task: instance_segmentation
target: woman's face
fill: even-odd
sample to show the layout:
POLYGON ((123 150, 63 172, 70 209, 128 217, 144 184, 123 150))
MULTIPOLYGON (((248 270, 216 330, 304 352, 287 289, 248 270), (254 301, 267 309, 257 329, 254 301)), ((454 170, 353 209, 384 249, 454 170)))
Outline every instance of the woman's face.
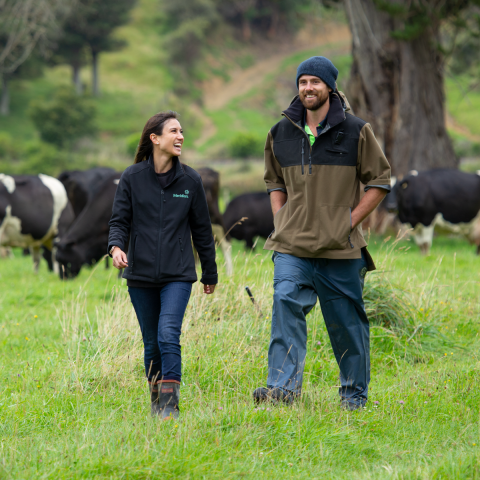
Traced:
POLYGON ((162 135, 151 134, 150 138, 154 144, 154 148, 159 150, 163 153, 173 156, 181 156, 181 150, 184 139, 182 127, 177 119, 169 119, 164 125, 162 135))

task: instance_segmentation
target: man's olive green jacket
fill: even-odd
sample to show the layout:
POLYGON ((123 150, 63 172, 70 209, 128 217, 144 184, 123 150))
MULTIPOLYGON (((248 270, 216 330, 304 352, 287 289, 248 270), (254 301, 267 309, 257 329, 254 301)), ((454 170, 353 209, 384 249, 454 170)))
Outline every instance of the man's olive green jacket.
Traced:
MULTIPOLYGON (((265 249, 291 254, 298 257, 341 259, 361 258, 361 249, 367 246, 360 225, 351 230, 351 212, 359 204, 361 183, 365 184, 365 191, 372 187, 390 188, 390 166, 369 124, 348 112, 350 108, 343 94, 339 92, 330 94, 330 106, 325 127, 312 146, 304 129, 305 110, 298 96, 294 98, 288 109, 283 112, 284 118, 270 129, 265 146, 265 171, 264 178, 268 192, 280 189, 288 194, 287 203, 274 216, 274 230, 265 243, 265 249)), ((368 253, 369 270, 376 268, 368 253)))

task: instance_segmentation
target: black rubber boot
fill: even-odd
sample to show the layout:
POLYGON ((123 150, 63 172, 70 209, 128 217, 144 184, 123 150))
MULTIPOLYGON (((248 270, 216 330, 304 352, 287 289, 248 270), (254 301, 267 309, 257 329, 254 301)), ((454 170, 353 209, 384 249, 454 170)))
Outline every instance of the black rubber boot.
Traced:
POLYGON ((295 399, 298 395, 291 392, 287 392, 281 389, 277 388, 269 388, 261 387, 256 389, 253 393, 253 398, 255 403, 258 404, 264 402, 270 401, 275 404, 278 404, 279 402, 283 402, 289 405, 293 403, 295 399))
POLYGON ((161 412, 159 404, 159 389, 160 385, 158 384, 153 384, 149 383, 149 387, 151 400, 151 413, 152 417, 160 415, 161 412))
POLYGON ((163 420, 174 419, 179 419, 179 408, 180 386, 179 382, 173 381, 162 381, 159 385, 159 406, 160 410, 163 420))

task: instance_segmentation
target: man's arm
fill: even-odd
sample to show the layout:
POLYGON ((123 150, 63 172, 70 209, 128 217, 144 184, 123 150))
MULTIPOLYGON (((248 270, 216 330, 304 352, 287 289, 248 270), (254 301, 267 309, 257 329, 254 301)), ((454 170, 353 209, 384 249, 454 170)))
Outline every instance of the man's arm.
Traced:
POLYGON ((270 197, 272 210, 274 217, 277 213, 283 206, 286 202, 288 197, 286 193, 280 190, 270 191, 270 197))
MULTIPOLYGON (((365 194, 361 200, 358 205, 352 212, 351 218, 352 222, 352 230, 356 227, 372 213, 374 209, 378 206, 388 192, 387 189, 371 187, 365 194)), ((273 207, 273 199, 272 201, 272 209, 273 207)))
POLYGON ((264 178, 266 186, 267 192, 270 196, 271 203, 273 214, 274 216, 287 201, 287 197, 285 181, 283 177, 282 169, 275 156, 273 150, 273 142, 271 130, 268 134, 264 150, 265 166, 264 178))

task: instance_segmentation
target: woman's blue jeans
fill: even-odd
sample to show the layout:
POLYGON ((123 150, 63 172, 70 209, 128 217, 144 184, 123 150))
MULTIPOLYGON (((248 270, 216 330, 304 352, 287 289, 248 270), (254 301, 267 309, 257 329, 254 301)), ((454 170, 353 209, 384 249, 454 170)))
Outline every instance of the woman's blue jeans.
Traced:
POLYGON ((181 382, 181 351, 180 338, 183 319, 188 302, 191 294, 192 284, 187 282, 171 282, 160 288, 151 288, 129 287, 128 291, 140 325, 144 346, 144 359, 146 376, 150 382, 157 382, 161 380, 174 380, 181 382))

